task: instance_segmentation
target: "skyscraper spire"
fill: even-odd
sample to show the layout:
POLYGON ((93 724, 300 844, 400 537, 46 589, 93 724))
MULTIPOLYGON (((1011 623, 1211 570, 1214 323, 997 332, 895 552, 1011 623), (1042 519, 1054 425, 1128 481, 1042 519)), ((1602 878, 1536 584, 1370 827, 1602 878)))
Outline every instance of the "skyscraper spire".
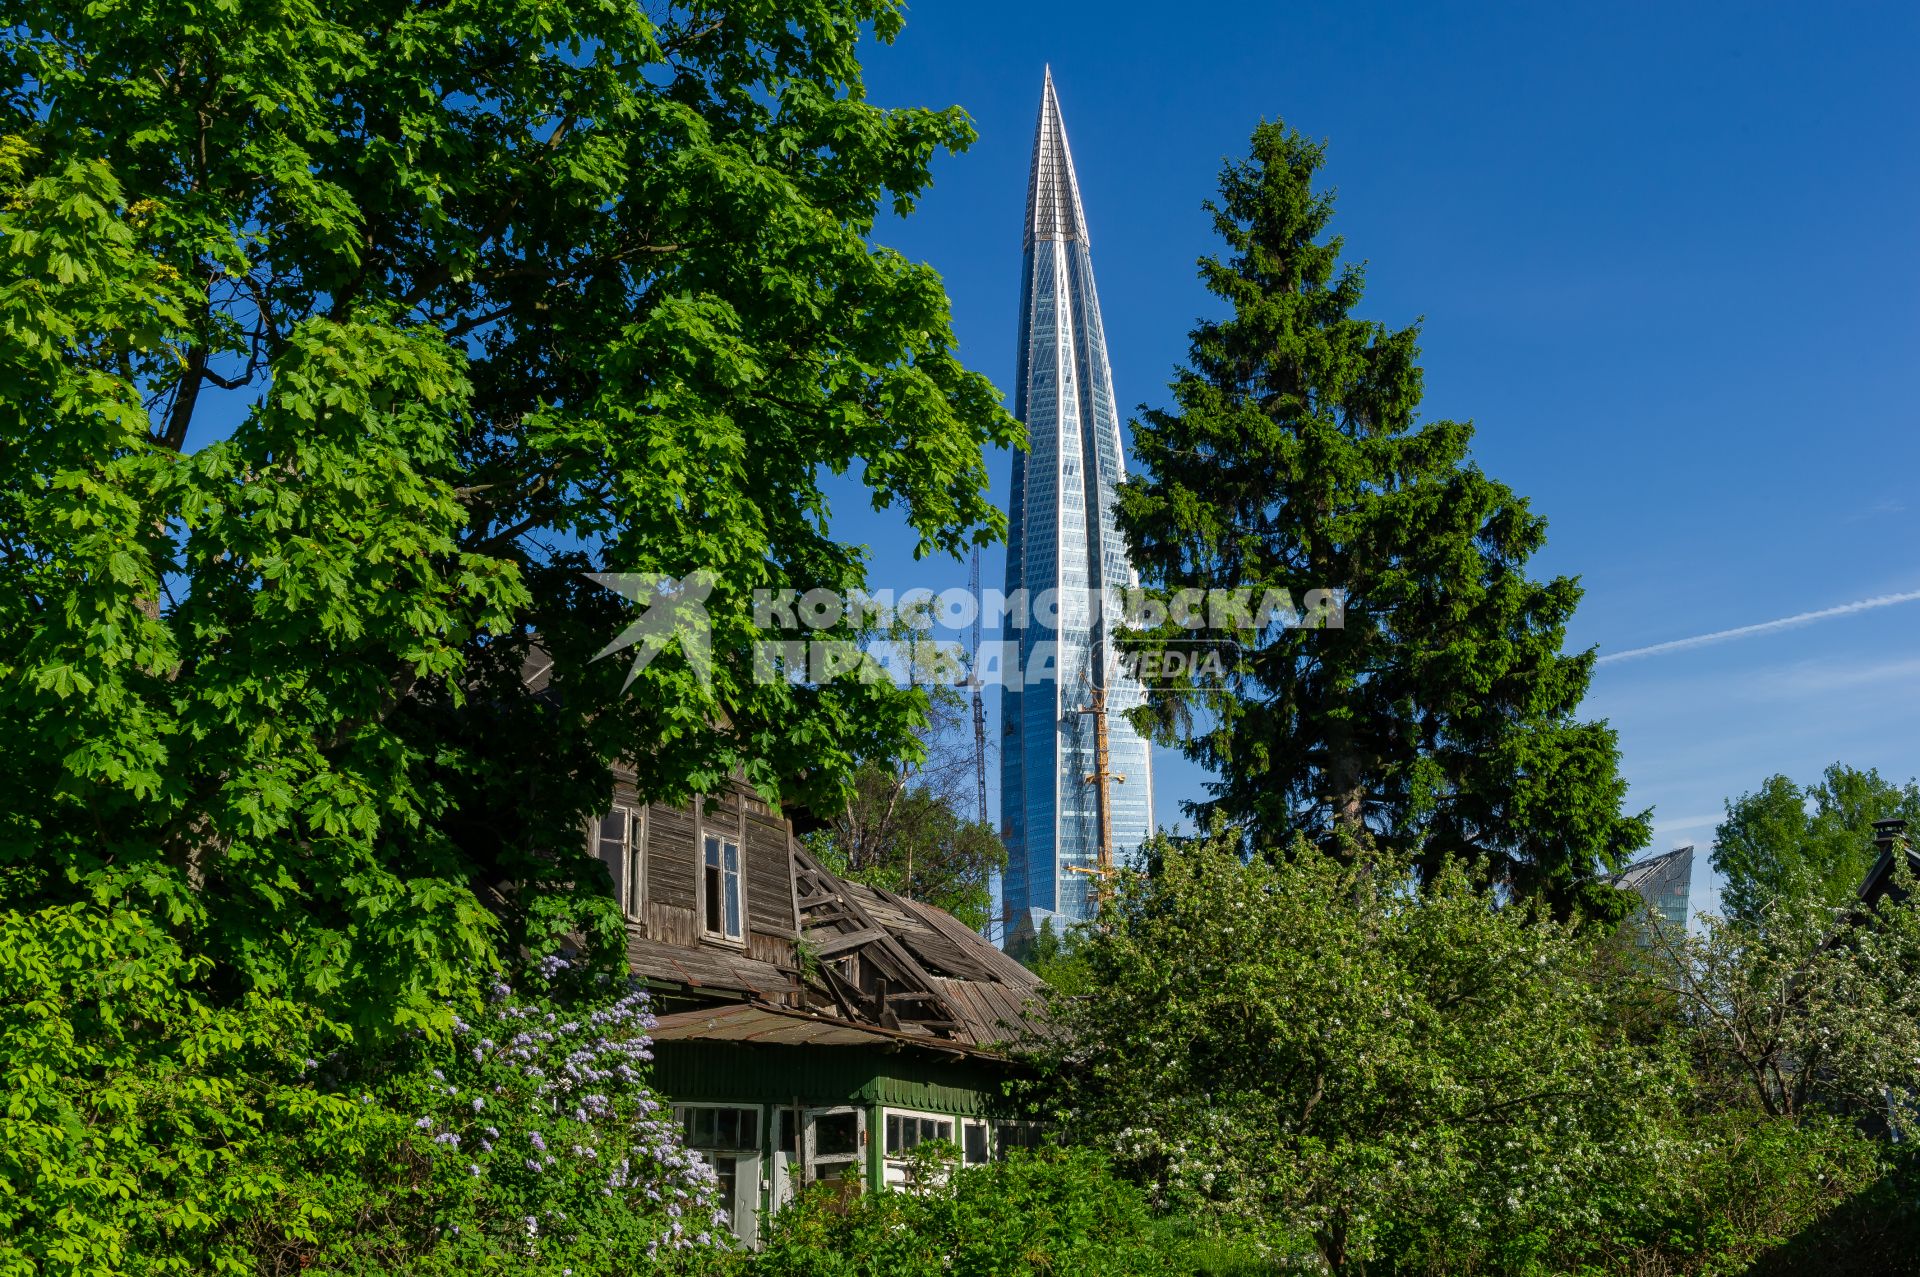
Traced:
POLYGON ((1049 67, 1046 72, 1031 168, 1024 247, 1030 250, 1035 240, 1051 240, 1089 242, 1085 228, 1085 218, 1057 96, 1049 67))
POLYGON ((1103 847, 1128 857, 1152 829, 1150 762, 1147 745, 1122 715, 1141 700, 1140 686, 1124 674, 1114 656, 1104 601, 1133 582, 1114 517, 1114 486, 1125 476, 1122 443, 1090 254, 1086 220, 1051 69, 1045 76, 1031 168, 1023 242, 1022 304, 1014 408, 1029 430, 1030 451, 1014 454, 1007 580, 1008 596, 1028 598, 1027 624, 1018 632, 1019 672, 1004 689, 1001 803, 1009 855, 1003 886, 1011 940, 1030 932, 1051 916, 1070 924, 1087 919, 1094 910, 1103 847))

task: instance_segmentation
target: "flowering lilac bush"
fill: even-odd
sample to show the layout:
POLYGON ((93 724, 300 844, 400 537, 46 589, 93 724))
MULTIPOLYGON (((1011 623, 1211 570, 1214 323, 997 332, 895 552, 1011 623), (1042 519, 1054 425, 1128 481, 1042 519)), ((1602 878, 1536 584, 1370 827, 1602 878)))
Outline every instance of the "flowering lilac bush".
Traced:
POLYGON ((521 998, 496 985, 494 1000, 448 1036, 354 1049, 349 1031, 309 1007, 256 992, 223 1004, 196 987, 211 965, 146 916, 82 905, 0 916, 0 1277, 226 1274, 456 1274, 507 1271, 549 1277, 702 1270, 726 1259, 711 1170, 681 1146, 673 1123, 643 1082, 651 1020, 644 996, 603 985, 554 990, 555 962, 524 981, 540 992, 521 998))
POLYGON ((713 1169, 683 1145, 671 1112, 644 1084, 653 1019, 645 992, 610 989, 596 997, 556 997, 567 970, 566 960, 549 957, 523 978, 524 994, 498 982, 484 1011, 455 1021, 450 1048, 420 1044, 422 1066, 397 1079, 385 1102, 411 1113, 420 1190, 433 1204, 434 1259, 457 1271, 512 1256, 515 1273, 591 1274, 700 1268, 730 1238, 713 1169))

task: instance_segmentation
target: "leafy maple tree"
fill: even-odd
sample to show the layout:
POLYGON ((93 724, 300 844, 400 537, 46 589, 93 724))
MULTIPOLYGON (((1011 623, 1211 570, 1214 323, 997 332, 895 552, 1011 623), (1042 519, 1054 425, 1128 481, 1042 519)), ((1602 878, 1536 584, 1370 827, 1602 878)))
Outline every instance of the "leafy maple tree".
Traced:
POLYGON ((957 552, 1003 526, 986 497, 982 448, 1018 437, 989 383, 959 363, 940 279, 869 240, 878 209, 910 210, 936 153, 972 138, 959 110, 882 109, 866 101, 856 50, 864 30, 890 40, 902 25, 896 0, 572 4, 548 0, 187 6, 16 5, 0 50, 0 432, 0 896, 26 908, 86 897, 159 912, 214 961, 215 980, 310 998, 365 1028, 439 1024, 497 950, 561 926, 612 926, 573 854, 582 820, 607 798, 611 762, 627 759, 647 795, 683 794, 735 771, 802 797, 835 796, 854 759, 912 743, 918 698, 864 681, 809 688, 753 679, 749 648, 754 588, 850 588, 864 580, 863 551, 834 537, 822 477, 859 467, 877 505, 898 505, 926 552, 957 552), (625 663, 592 659, 626 622, 628 605, 582 578, 586 569, 711 577, 712 677, 671 647, 622 695, 625 663))
POLYGON ((1725 879, 1721 900, 1726 915, 1750 923, 1762 923, 1777 904, 1810 897, 1829 910, 1851 902, 1880 852, 1875 843, 1875 821, 1901 819, 1920 829, 1920 785, 1912 780, 1902 785, 1883 779, 1875 769, 1860 770, 1837 762, 1824 770, 1820 780, 1803 788, 1782 774, 1768 777, 1756 791, 1726 802, 1726 819, 1716 830, 1711 861, 1725 879))

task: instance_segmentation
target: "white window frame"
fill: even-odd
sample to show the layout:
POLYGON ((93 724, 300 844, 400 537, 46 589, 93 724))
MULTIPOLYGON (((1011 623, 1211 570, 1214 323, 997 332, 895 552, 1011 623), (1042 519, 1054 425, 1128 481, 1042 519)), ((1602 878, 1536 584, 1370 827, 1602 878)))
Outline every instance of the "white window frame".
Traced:
POLYGON ((751 1146, 724 1147, 686 1142, 686 1147, 718 1170, 717 1158, 730 1158, 734 1163, 734 1190, 732 1200, 726 1203, 729 1230, 746 1246, 755 1247, 758 1243, 766 1144, 769 1128, 769 1116, 765 1105, 748 1103, 694 1102, 673 1104, 672 1111, 676 1127, 685 1141, 688 1112, 695 1110, 735 1111, 754 1114, 755 1138, 751 1146))
POLYGON ((703 825, 699 845, 698 872, 701 934, 707 939, 743 947, 747 944, 747 912, 744 840, 738 832, 703 825), (718 844, 721 861, 718 871, 722 894, 718 904, 719 930, 708 925, 712 891, 709 880, 708 850, 710 844, 718 844), (725 867, 725 852, 730 846, 733 850, 736 916, 733 920, 738 929, 733 931, 727 929, 725 889, 728 871, 725 867))
MULTIPOLYGON (((892 1188, 911 1188, 908 1177, 910 1163, 904 1150, 900 1155, 894 1152, 891 1137, 895 1121, 933 1122, 946 1126, 945 1134, 928 1136, 917 1132, 913 1146, 933 1138, 942 1138, 959 1145, 965 1119, 955 1114, 891 1107, 883 1107, 880 1128, 882 1175, 885 1186, 892 1188)), ((961 1144, 963 1161, 965 1147, 961 1144)))
POLYGON ((819 1182, 822 1160, 818 1151, 816 1125, 819 1118, 852 1114, 855 1120, 854 1151, 850 1154, 833 1154, 827 1160, 836 1175, 851 1167, 863 1181, 867 1167, 867 1109, 862 1106, 824 1106, 804 1109, 801 1144, 806 1183, 819 1182))
POLYGON ((676 1124, 680 1127, 682 1138, 689 1148, 722 1152, 759 1154, 763 1149, 767 1132, 765 1106, 753 1103, 690 1102, 673 1104, 672 1108, 676 1124), (752 1144, 727 1146, 696 1143, 687 1136, 686 1115, 694 1110, 709 1111, 733 1111, 752 1114, 755 1122, 755 1134, 752 1144))
POLYGON ((638 919, 644 916, 645 890, 645 850, 646 806, 617 801, 590 823, 587 836, 589 854, 608 865, 618 903, 624 915, 638 919), (625 878, 615 874, 606 854, 605 821, 617 812, 625 816, 624 841, 619 854, 625 878))

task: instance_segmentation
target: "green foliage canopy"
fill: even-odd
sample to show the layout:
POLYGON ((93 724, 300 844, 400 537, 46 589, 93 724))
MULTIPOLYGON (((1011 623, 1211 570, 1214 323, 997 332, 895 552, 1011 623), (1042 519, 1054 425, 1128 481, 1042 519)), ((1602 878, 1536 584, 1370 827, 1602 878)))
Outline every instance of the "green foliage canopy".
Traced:
POLYGON ((1847 903, 1861 886, 1876 857, 1873 825, 1878 820, 1905 818, 1911 830, 1920 830, 1920 785, 1911 780, 1904 786, 1885 781, 1874 768, 1862 771, 1837 762, 1827 768, 1818 782, 1802 787, 1783 775, 1769 776, 1756 791, 1726 802, 1726 819, 1716 831, 1712 862, 1725 878, 1721 901, 1728 916, 1760 924, 1773 902, 1802 900, 1809 896, 1830 909, 1847 903))
POLYGON ((345 1028, 294 1002, 252 991, 225 1007, 197 995, 208 960, 187 954, 165 927, 132 911, 81 904, 0 915, 0 1274, 420 1273, 626 1274, 641 1257, 659 1256, 658 1272, 710 1255, 716 1234, 714 1172, 683 1148, 675 1122, 645 1082, 649 1021, 644 996, 615 985, 557 990, 532 971, 521 994, 498 987, 492 1004, 456 1024, 450 1042, 413 1035, 370 1060, 345 1028))
POLYGON ((1002 527, 986 496, 982 447, 1017 437, 991 386, 957 361, 944 291, 934 273, 868 241, 878 209, 910 210, 934 154, 972 136, 959 111, 883 110, 866 101, 856 52, 863 29, 889 40, 901 26, 895 0, 571 4, 557 0, 468 0, 429 6, 291 5, 15 5, 0 50, 0 874, 11 902, 125 901, 194 933, 216 980, 310 1000, 366 1031, 449 1024, 444 996, 469 988, 497 950, 565 926, 610 926, 576 850, 580 820, 607 800, 610 760, 630 759, 648 795, 679 795, 743 767, 757 783, 828 801, 858 758, 910 747, 920 700, 881 684, 763 685, 751 677, 751 590, 857 585, 863 552, 833 539, 821 475, 860 467, 876 504, 898 504, 927 551, 958 551, 1002 527), (580 579, 584 568, 714 577, 712 683, 670 649, 622 696, 623 668, 591 659, 622 625, 623 603, 580 579))
POLYGON ((1464 868, 1449 864, 1422 880, 1403 862, 1363 855, 1346 864, 1300 843, 1289 856, 1242 858, 1239 832, 1224 828, 1203 839, 1157 844, 1150 876, 1129 874, 1078 952, 1087 976, 1079 993, 1051 1004, 1064 1034, 1047 1052, 1053 1097, 1068 1135, 1097 1143, 1154 1184, 1158 1201, 1174 1208, 1309 1232, 1334 1271, 1354 1271, 1413 1236, 1453 1236, 1457 1254, 1502 1254, 1514 1272, 1541 1238, 1596 1226, 1620 1201, 1660 1142, 1659 1119, 1682 1095, 1682 1069, 1665 1049, 1636 1046, 1614 1027, 1625 991, 1586 978, 1593 940, 1528 904, 1501 908, 1464 868))

